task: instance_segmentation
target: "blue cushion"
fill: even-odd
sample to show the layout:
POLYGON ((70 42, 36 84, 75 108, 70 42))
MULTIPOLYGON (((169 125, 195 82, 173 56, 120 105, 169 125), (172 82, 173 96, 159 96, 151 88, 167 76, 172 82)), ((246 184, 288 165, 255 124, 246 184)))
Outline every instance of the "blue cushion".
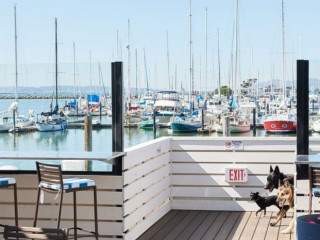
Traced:
POLYGON ((313 194, 318 196, 319 194, 320 196, 320 189, 316 188, 313 188, 312 190, 313 194))
POLYGON ((14 184, 16 183, 16 179, 15 178, 5 177, 0 177, 0 186, 4 186, 14 184))
MULTIPOLYGON (((78 189, 84 189, 88 187, 95 186, 95 181, 90 179, 76 178, 67 178, 63 179, 63 190, 78 189)), ((42 187, 55 190, 59 190, 61 189, 61 185, 59 184, 51 184, 40 182, 40 185, 38 186, 42 187)))

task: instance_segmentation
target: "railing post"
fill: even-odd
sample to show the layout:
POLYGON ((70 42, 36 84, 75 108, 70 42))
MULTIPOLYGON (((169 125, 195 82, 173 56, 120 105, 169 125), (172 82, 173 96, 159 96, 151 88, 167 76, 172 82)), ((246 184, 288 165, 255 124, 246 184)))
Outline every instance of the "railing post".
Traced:
MULTIPOLYGON (((297 60, 297 155, 309 155, 309 60, 297 60)), ((297 179, 308 179, 308 165, 297 165, 297 179)))
MULTIPOLYGON (((123 66, 122 62, 113 62, 111 67, 113 68, 111 72, 112 76, 112 152, 124 152, 123 127, 123 66)), ((116 159, 113 167, 114 167, 113 171, 118 175, 122 175, 122 156, 121 159, 116 159)))

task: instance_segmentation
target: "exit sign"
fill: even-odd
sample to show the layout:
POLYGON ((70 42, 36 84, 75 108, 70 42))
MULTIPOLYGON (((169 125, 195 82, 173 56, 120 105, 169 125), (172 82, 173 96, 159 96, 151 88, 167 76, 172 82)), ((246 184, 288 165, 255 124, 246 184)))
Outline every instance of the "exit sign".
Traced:
POLYGON ((236 167, 238 168, 225 168, 225 181, 228 182, 246 182, 248 181, 248 177, 247 168, 242 168, 236 167))

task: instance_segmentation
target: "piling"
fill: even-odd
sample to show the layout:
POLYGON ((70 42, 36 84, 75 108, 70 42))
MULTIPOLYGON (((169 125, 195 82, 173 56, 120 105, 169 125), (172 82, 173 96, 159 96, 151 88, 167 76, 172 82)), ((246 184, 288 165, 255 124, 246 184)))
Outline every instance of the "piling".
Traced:
POLYGON ((204 110, 202 107, 201 111, 202 110, 201 114, 202 126, 202 132, 204 129, 204 110))
POLYGON ((230 118, 227 116, 223 117, 222 118, 222 124, 223 136, 230 136, 230 118))
POLYGON ((256 109, 254 108, 252 112, 253 112, 253 134, 255 137, 256 133, 256 109))
MULTIPOLYGON (((15 122, 16 113, 16 109, 14 109, 13 112, 13 129, 15 130, 16 126, 16 120, 15 122)), ((16 131, 14 131, 12 131, 14 132, 16 131)))
POLYGON ((156 111, 157 110, 153 109, 153 128, 154 138, 156 138, 156 111))
MULTIPOLYGON (((85 139, 85 151, 92 151, 92 119, 90 115, 86 115, 84 121, 84 129, 85 135, 84 133, 85 139)), ((91 171, 92 169, 92 162, 90 161, 86 161, 85 168, 86 171, 91 171)))
POLYGON ((100 121, 102 118, 102 105, 100 101, 99 109, 100 117, 100 121))

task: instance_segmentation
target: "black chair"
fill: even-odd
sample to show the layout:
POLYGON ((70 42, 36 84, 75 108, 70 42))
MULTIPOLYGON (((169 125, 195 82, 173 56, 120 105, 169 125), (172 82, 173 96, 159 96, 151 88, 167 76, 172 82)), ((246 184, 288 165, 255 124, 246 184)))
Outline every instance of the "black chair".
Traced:
POLYGON ((15 220, 15 224, 17 227, 18 223, 18 212, 17 197, 17 193, 16 180, 15 178, 7 177, 0 177, 0 189, 3 188, 13 188, 14 194, 14 202, 15 220))
MULTIPOLYGON (((68 193, 72 192, 73 194, 74 223, 74 239, 77 239, 77 230, 81 230, 94 235, 96 240, 98 240, 98 224, 97 201, 97 197, 95 181, 94 180, 79 178, 63 178, 62 175, 61 165, 53 164, 48 164, 36 162, 37 171, 39 183, 37 201, 34 222, 34 227, 36 227, 37 221, 40 198, 40 194, 42 190, 49 193, 60 194, 59 212, 57 222, 57 230, 60 226, 62 205, 64 193, 68 193), (94 217, 95 231, 88 231, 81 228, 77 227, 77 211, 76 204, 77 206, 76 197, 76 192, 86 190, 93 190, 94 196, 94 217)), ((87 235, 82 237, 88 237, 87 235)))
POLYGON ((5 226, 4 231, 3 239, 6 240, 27 239, 35 239, 56 240, 67 240, 68 234, 68 229, 63 230, 61 229, 40 228, 29 227, 9 226, 5 226))
POLYGON ((312 208, 312 196, 320 198, 320 168, 318 167, 309 167, 309 214, 311 214, 312 208))

